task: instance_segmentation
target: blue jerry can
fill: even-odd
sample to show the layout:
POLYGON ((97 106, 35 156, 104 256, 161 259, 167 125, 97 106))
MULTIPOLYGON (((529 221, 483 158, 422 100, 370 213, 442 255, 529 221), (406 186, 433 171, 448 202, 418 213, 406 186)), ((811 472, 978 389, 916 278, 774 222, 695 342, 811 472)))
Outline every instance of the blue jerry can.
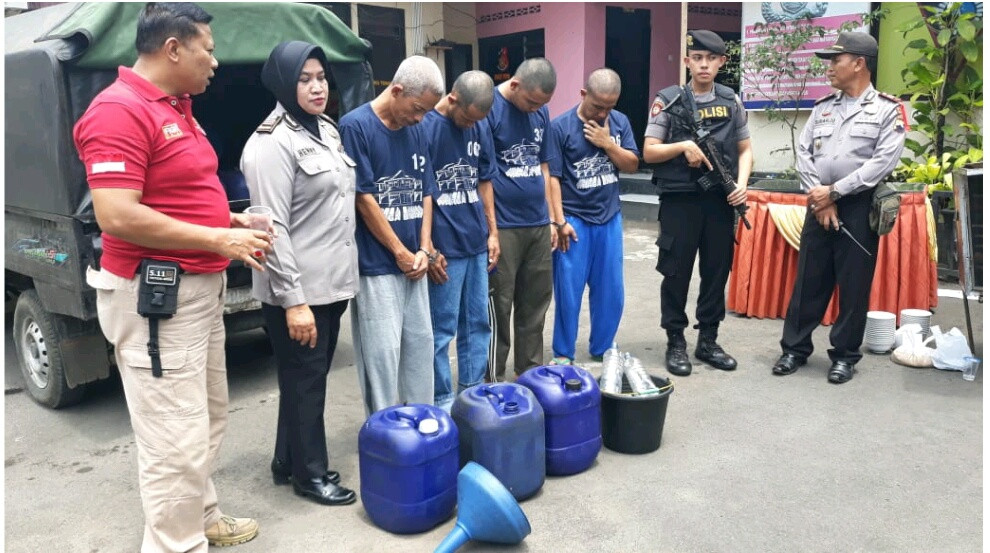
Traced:
POLYGON ((530 497, 540 489, 545 479, 545 444, 544 413, 539 403, 529 389, 513 383, 480 384, 463 391, 456 400, 451 410, 451 416, 457 425, 460 436, 460 463, 462 467, 470 461, 475 461, 494 475, 512 494, 517 501, 530 497))
POLYGON ((543 366, 530 369, 517 379, 517 383, 530 389, 542 406, 545 416, 546 438, 546 472, 550 475, 567 475, 582 472, 592 465, 602 446, 601 421, 601 395, 596 380, 587 370, 573 366, 543 366))
POLYGON ((360 494, 364 508, 373 522, 387 531, 401 534, 423 532, 451 518, 456 504, 458 465, 458 430, 449 416, 441 409, 431 405, 410 404, 386 408, 370 416, 359 431, 360 494))

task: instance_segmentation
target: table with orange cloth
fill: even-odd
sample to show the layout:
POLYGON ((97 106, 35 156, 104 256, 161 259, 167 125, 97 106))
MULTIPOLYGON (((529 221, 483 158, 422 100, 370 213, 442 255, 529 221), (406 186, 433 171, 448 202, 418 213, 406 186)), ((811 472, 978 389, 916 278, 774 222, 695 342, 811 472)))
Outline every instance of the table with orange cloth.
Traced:
MULTIPOLYGON (((798 250, 788 244, 778 230, 770 214, 769 204, 806 206, 806 194, 749 190, 747 194, 748 218, 754 228, 747 230, 741 223, 738 228, 727 302, 728 309, 742 315, 760 318, 784 318, 797 275, 798 250)), ((927 195, 923 192, 904 192, 897 221, 892 232, 880 238, 878 257, 871 293, 869 309, 892 312, 899 315, 901 309, 913 308, 932 309, 938 305, 936 263, 929 249, 929 227, 926 213, 927 195)), ((828 326, 838 318, 837 293, 834 292, 822 322, 828 326)))

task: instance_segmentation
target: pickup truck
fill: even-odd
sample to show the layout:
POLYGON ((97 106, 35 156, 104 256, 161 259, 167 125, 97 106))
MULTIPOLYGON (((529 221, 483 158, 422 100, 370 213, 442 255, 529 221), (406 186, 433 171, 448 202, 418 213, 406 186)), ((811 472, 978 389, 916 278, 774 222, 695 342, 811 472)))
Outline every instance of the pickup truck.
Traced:
MULTIPOLYGON (((94 97, 116 78, 118 65, 131 66, 136 59, 134 44, 137 15, 142 3, 86 3, 55 5, 5 19, 5 287, 7 302, 15 302, 12 333, 15 349, 28 392, 39 404, 58 409, 81 401, 88 383, 109 377, 113 361, 111 348, 101 333, 96 313, 95 291, 84 282, 87 266, 99 267, 102 234, 95 219, 84 169, 72 142, 72 128, 94 97)), ((220 66, 208 91, 194 99, 194 112, 218 154, 221 180, 227 191, 232 211, 242 211, 250 202, 238 168, 240 153, 247 139, 275 105, 274 97, 260 85, 260 69, 273 47, 284 40, 304 40, 321 46, 327 54, 333 88, 327 112, 335 118, 371 99, 374 94, 369 60, 371 47, 327 9, 306 3, 200 3, 215 18, 211 24, 220 66)), ((261 327, 260 305, 250 297, 251 271, 238 261, 229 265, 225 321, 229 332, 261 327)))

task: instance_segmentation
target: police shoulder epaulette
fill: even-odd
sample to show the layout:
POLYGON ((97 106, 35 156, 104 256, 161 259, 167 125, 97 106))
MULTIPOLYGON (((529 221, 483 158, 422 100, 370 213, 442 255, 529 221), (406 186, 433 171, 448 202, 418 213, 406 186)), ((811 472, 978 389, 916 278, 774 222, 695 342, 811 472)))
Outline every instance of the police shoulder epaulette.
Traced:
POLYGON ((302 125, 297 121, 289 114, 285 112, 283 119, 288 127, 293 130, 298 130, 302 128, 302 125))
POLYGON ((658 97, 661 97, 665 100, 671 100, 681 93, 682 91, 681 87, 677 85, 672 85, 660 90, 657 94, 658 97))
POLYGON ((819 104, 827 100, 835 98, 837 94, 837 92, 833 92, 815 101, 815 105, 819 104))
POLYGON ((732 88, 718 83, 714 83, 714 90, 716 95, 720 96, 725 99, 730 100, 734 100, 736 96, 735 92, 732 88))
POLYGON ((258 126, 256 130, 257 133, 261 133, 270 134, 278 125, 282 120, 282 114, 272 114, 258 126))
POLYGON ((334 128, 338 128, 337 123, 329 116, 325 114, 319 114, 318 117, 322 120, 327 122, 333 126, 334 128))
POLYGON ((884 92, 879 92, 878 90, 878 96, 885 99, 898 104, 902 101, 901 100, 895 96, 884 92))

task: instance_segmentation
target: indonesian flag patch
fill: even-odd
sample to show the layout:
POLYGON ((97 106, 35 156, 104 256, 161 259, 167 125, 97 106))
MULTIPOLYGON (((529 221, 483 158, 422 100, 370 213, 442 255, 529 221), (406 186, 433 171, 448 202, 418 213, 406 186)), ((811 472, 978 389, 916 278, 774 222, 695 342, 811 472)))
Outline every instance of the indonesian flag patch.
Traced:
POLYGON ((97 154, 92 157, 90 168, 90 174, 112 173, 113 172, 122 173, 126 172, 126 167, 123 153, 107 153, 105 154, 97 154))

